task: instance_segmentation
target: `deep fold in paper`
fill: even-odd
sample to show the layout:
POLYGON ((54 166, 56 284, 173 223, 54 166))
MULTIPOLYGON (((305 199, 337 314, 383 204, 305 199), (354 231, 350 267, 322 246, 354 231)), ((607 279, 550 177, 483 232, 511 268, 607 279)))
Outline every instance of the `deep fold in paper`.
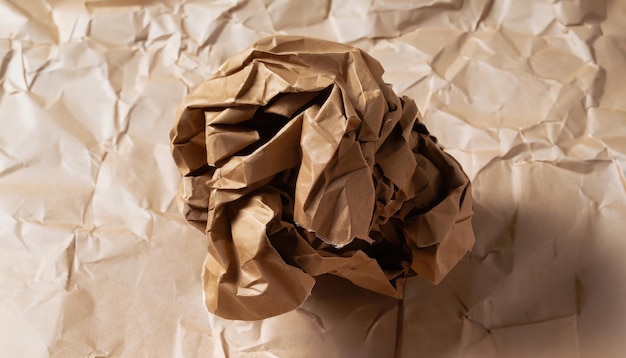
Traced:
POLYGON ((250 320, 266 318, 295 309, 308 297, 315 282, 313 277, 328 274, 345 278, 359 286, 388 296, 402 298, 404 278, 417 274, 437 284, 473 245, 472 217, 470 182, 458 163, 441 149, 422 123, 416 104, 408 97, 398 97, 382 79, 383 69, 376 60, 353 46, 297 36, 272 36, 259 41, 226 62, 214 76, 191 92, 181 103, 171 135, 173 155, 183 177, 181 193, 186 220, 207 233, 208 253, 205 263, 204 282, 206 305, 210 311, 224 318, 250 320))

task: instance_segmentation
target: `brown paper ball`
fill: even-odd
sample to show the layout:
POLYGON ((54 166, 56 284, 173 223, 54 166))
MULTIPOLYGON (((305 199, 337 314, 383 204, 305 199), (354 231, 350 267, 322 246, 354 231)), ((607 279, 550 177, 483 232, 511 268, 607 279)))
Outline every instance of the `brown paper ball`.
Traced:
POLYGON ((417 274, 437 284, 473 245, 470 181, 458 163, 441 149, 422 123, 415 103, 409 98, 397 96, 382 79, 383 70, 378 62, 358 48, 342 44, 297 36, 273 36, 259 41, 226 62, 215 75, 191 92, 180 105, 171 138, 174 158, 183 177, 180 191, 186 219, 208 235, 208 253, 203 274, 206 304, 209 311, 225 318, 251 320, 271 317, 297 308, 311 292, 316 276, 328 274, 344 277, 360 287, 401 299, 405 277, 417 274))

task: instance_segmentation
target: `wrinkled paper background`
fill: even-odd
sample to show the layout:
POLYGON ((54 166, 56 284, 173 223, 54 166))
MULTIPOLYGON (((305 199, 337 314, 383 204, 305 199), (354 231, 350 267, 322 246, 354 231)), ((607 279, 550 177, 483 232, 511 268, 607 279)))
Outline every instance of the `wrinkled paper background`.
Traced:
POLYGON ((137 356, 216 357, 529 357, 619 357, 626 349, 626 203, 626 1, 620 0, 475 0, 272 1, 252 0, 212 1, 92 0, 0 0, 0 357, 133 357, 137 356), (276 33, 312 36, 359 46, 381 62, 396 93, 414 98, 430 131, 463 166, 473 182, 476 246, 438 287, 418 277, 408 280, 404 302, 367 292, 333 278, 320 281, 301 309, 274 318, 255 322, 226 321, 205 312, 200 275, 206 251, 205 236, 183 220, 175 197, 179 178, 167 141, 177 104, 187 92, 208 78, 223 61, 261 37, 276 33))

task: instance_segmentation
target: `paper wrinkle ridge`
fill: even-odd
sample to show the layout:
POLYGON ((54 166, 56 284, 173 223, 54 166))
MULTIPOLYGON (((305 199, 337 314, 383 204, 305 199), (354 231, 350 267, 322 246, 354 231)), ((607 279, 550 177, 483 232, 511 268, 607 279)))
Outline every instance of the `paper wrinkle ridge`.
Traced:
POLYGON ((338 43, 299 36, 272 36, 260 40, 224 63, 217 73, 189 93, 180 104, 171 137, 173 156, 182 176, 180 191, 185 219, 207 235, 208 249, 203 276, 206 305, 209 311, 227 319, 257 320, 288 312, 300 306, 310 294, 317 276, 328 274, 342 277, 361 287, 391 297, 402 298, 405 278, 418 274, 433 283, 439 283, 473 245, 470 181, 458 162, 445 153, 429 133, 413 100, 407 97, 398 97, 382 79, 383 68, 376 60, 358 48, 338 43))

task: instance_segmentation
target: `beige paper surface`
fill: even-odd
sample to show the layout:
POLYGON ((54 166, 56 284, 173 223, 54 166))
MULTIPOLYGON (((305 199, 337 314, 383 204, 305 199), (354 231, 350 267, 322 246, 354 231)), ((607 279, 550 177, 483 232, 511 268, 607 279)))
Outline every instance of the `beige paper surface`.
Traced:
POLYGON ((0 355, 12 357, 132 357, 136 356, 285 357, 405 357, 426 356, 463 357, 620 357, 626 348, 623 338, 626 325, 626 263, 624 170, 626 163, 624 90, 626 3, 617 1, 320 1, 313 4, 284 1, 48 1, 1 1, 0 9, 0 355), (176 202, 179 174, 171 155, 168 136, 182 98, 216 72, 222 63, 257 40, 272 34, 304 35, 348 43, 376 58, 385 70, 384 81, 393 85, 394 92, 414 99, 428 129, 461 165, 472 181, 476 246, 436 287, 419 277, 407 279, 403 303, 330 277, 320 277, 309 299, 296 311, 259 321, 228 321, 206 312, 201 278, 207 239, 181 216, 176 202))

